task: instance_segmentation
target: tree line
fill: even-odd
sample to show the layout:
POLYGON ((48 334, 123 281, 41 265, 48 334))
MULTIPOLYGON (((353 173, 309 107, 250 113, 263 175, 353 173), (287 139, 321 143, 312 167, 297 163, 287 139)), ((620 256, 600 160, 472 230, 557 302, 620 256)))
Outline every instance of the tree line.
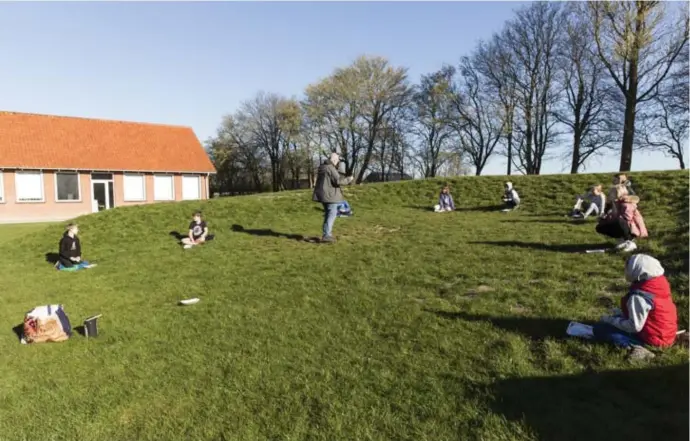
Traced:
POLYGON ((218 171, 212 187, 219 192, 275 191, 313 186, 317 165, 332 151, 342 156, 346 173, 361 182, 373 171, 379 180, 398 179, 405 175, 427 177, 482 173, 490 158, 503 157, 507 174, 540 174, 545 160, 559 159, 574 173, 584 170, 593 157, 614 152, 620 155, 619 171, 630 171, 635 150, 655 150, 676 159, 680 168, 685 168, 689 105, 688 12, 661 1, 594 1, 568 3, 536 2, 517 10, 501 30, 460 58, 458 63, 424 75, 414 84, 405 67, 393 65, 383 57, 361 56, 348 66, 336 68, 330 75, 308 86, 301 99, 263 92, 244 102, 235 112, 223 118, 216 135, 207 141, 207 150, 218 171))

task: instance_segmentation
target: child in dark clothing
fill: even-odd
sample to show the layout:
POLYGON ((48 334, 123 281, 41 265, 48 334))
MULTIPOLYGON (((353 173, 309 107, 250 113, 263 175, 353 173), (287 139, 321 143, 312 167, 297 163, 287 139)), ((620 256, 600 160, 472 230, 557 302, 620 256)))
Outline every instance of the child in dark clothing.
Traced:
POLYGON ((77 224, 69 224, 59 243, 59 259, 56 265, 57 270, 72 271, 94 267, 97 264, 90 264, 89 262, 82 260, 81 253, 81 246, 80 241, 77 235, 79 230, 77 224))
POLYGON ((504 194, 502 199, 506 206, 506 209, 503 211, 516 209, 520 204, 520 199, 519 195, 513 186, 512 182, 506 182, 504 186, 504 194))
POLYGON ((441 191, 439 198, 439 203, 434 208, 434 212, 441 212, 454 211, 455 207, 454 202, 449 190, 449 186, 445 186, 441 191))
POLYGON ((206 222, 202 220, 202 215, 200 211, 193 214, 193 219, 189 226, 188 237, 183 238, 181 242, 186 250, 193 247, 193 246, 202 244, 209 240, 213 240, 213 235, 208 235, 208 227, 206 222))

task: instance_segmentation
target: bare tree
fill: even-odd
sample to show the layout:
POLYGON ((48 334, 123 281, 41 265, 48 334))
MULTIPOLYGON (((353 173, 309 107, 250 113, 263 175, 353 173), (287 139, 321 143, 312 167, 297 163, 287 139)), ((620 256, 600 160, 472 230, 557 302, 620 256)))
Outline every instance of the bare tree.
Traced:
POLYGON ((460 66, 460 80, 453 95, 453 106, 458 119, 452 123, 457 132, 460 146, 463 156, 467 158, 475 170, 475 175, 479 176, 495 149, 502 137, 505 121, 500 115, 500 106, 488 96, 487 89, 482 78, 469 57, 463 57, 460 66))
POLYGON ((301 120, 300 105, 294 100, 289 100, 274 94, 259 92, 254 99, 243 103, 237 117, 249 129, 254 143, 262 148, 270 160, 271 170, 271 179, 273 191, 280 191, 284 189, 284 170, 285 158, 290 142, 290 138, 296 136, 301 120))
POLYGON ((209 141, 209 149, 218 173, 216 177, 221 191, 261 191, 264 187, 264 179, 268 165, 265 160, 261 147, 253 141, 250 128, 244 123, 245 119, 238 116, 239 112, 237 114, 224 117, 217 134, 216 138, 209 141))
POLYGON ((677 160, 681 169, 685 169, 685 150, 688 144, 690 100, 689 95, 690 71, 688 52, 688 44, 681 52, 675 62, 675 67, 670 73, 667 79, 660 84, 660 90, 643 112, 642 120, 646 122, 643 132, 643 144, 645 148, 660 151, 677 160))
POLYGON ((590 27, 583 12, 582 4, 574 3, 564 9, 566 37, 561 45, 558 64, 559 76, 565 92, 565 98, 555 113, 557 120, 566 126, 572 135, 572 144, 570 152, 570 173, 578 173, 590 157, 600 154, 619 139, 613 117, 616 98, 606 74, 604 65, 595 53, 590 27))
POLYGON ((417 158, 423 177, 435 177, 444 158, 443 153, 447 150, 452 140, 454 132, 451 124, 454 117, 453 112, 453 94, 452 85, 455 68, 451 66, 445 66, 436 72, 422 76, 413 98, 413 109, 415 120, 412 131, 417 140, 417 158))
POLYGON ((514 164, 526 174, 539 174, 548 149, 556 143, 558 134, 555 130, 557 120, 553 117, 560 93, 555 80, 557 54, 559 49, 563 18, 559 3, 535 2, 517 12, 516 18, 508 23, 502 36, 503 42, 514 54, 514 62, 510 67, 510 75, 514 78, 517 94, 517 109, 518 113, 515 124, 517 130, 521 132, 523 139, 516 152, 514 164))
POLYGON ((688 40, 688 17, 683 17, 681 22, 674 26, 664 21, 666 10, 666 3, 658 1, 588 1, 588 9, 597 53, 624 99, 624 127, 621 148, 620 171, 629 171, 631 167, 634 141, 636 116, 638 104, 653 100, 658 94, 659 85, 669 73, 676 59, 680 54, 688 40))
POLYGON ((491 95, 496 97, 500 104, 500 115, 503 131, 501 140, 504 144, 503 154, 507 159, 507 175, 511 175, 514 155, 514 146, 516 139, 519 135, 515 133, 515 117, 517 101, 517 93, 514 74, 512 68, 515 62, 514 55, 508 48, 501 35, 496 34, 489 43, 481 42, 472 57, 472 63, 475 68, 485 79, 485 83, 491 95))
POLYGON ((348 67, 338 69, 329 77, 307 88, 306 106, 310 118, 318 121, 331 150, 340 152, 345 158, 347 174, 357 174, 357 183, 361 181, 369 166, 373 156, 376 145, 381 139, 380 133, 391 113, 397 109, 409 105, 410 89, 407 78, 407 69, 391 67, 386 59, 381 57, 367 57, 361 56, 348 67))

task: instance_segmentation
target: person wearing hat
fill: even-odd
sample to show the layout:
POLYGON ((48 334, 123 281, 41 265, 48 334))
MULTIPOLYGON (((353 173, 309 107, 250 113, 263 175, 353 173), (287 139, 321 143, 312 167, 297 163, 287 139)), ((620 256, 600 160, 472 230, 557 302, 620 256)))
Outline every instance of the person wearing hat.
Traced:
POLYGON ((321 203, 324 208, 324 218, 322 234, 322 242, 333 243, 335 240, 332 235, 333 226, 338 213, 338 205, 342 203, 345 199, 340 186, 348 185, 353 182, 354 176, 342 177, 337 168, 341 160, 340 156, 336 153, 331 153, 329 158, 320 166, 317 173, 317 177, 313 193, 313 201, 321 203))

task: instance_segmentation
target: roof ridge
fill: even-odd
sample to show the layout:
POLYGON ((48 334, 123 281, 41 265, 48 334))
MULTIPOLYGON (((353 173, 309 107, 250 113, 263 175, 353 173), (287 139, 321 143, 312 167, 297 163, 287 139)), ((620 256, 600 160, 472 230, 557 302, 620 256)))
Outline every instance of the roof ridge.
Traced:
POLYGON ((0 115, 6 114, 9 115, 14 115, 33 116, 54 118, 71 119, 106 122, 107 123, 115 123, 132 124, 164 127, 177 128, 184 128, 193 130, 192 126, 159 123, 132 121, 112 119, 100 118, 92 118, 76 116, 44 114, 39 113, 25 112, 12 111, 0 110, 0 115))

